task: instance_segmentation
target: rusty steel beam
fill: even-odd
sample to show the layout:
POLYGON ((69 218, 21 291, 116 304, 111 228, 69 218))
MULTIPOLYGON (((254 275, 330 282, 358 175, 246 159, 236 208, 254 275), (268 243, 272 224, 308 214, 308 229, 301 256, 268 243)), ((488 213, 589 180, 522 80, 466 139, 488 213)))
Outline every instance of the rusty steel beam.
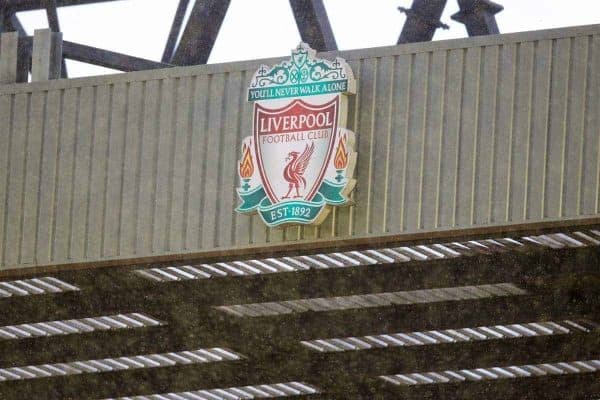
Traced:
POLYGON ((230 3, 230 0, 197 0, 194 5, 178 46, 173 55, 171 62, 176 65, 189 65, 204 64, 207 62, 230 3))
POLYGON ((440 19, 446 4, 448 0, 414 0, 410 9, 399 7, 400 11, 405 13, 407 17, 400 36, 398 40, 397 44, 431 41, 437 28, 448 28, 448 26, 442 23, 440 19))
POLYGON ((185 14, 189 4, 189 0, 180 0, 178 4, 171 28, 165 47, 161 60, 163 62, 170 62, 176 45, 177 40, 181 31, 181 28, 185 14))
POLYGON ((337 50, 337 45, 335 39, 328 17, 325 7, 322 0, 289 0, 302 40, 310 45, 314 49, 318 51, 328 51, 337 50))
POLYGON ((18 32, 20 37, 24 37, 28 35, 14 12, 8 12, 4 14, 5 31, 14 31, 18 32))
POLYGON ((1 8, 0 6, 0 33, 7 32, 7 25, 6 16, 8 12, 5 8, 1 8))
POLYGON ((496 34, 500 34, 495 15, 504 9, 502 5, 493 2, 489 0, 458 0, 460 11, 451 16, 452 19, 461 23, 465 24, 469 36, 474 36, 496 34))
MULTIPOLYGON (((132 56, 94 47, 67 41, 62 41, 64 59, 65 58, 126 72, 165 68, 173 67, 173 65, 154 61, 132 56)), ((23 48, 23 52, 27 51, 31 52, 33 38, 29 36, 19 38, 19 53, 23 48)))
POLYGON ((110 51, 67 41, 63 41, 63 54, 65 58, 126 72, 134 71, 155 69, 172 67, 172 65, 140 58, 110 51))
POLYGON ((58 18, 57 8, 57 4, 56 0, 45 0, 45 5, 48 23, 50 29, 54 32, 60 32, 60 26, 58 18))

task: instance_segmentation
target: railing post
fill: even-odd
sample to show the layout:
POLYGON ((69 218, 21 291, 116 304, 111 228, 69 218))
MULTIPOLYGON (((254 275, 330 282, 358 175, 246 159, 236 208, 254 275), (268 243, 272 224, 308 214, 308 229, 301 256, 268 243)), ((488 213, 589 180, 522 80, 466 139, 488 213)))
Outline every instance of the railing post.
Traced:
POLYGON ((62 33, 55 33, 48 29, 41 29, 34 32, 32 59, 32 81, 41 81, 60 78, 61 73, 62 51, 62 33))
POLYGON ((0 84, 8 84, 17 82, 18 49, 18 32, 7 32, 1 34, 0 39, 0 84))

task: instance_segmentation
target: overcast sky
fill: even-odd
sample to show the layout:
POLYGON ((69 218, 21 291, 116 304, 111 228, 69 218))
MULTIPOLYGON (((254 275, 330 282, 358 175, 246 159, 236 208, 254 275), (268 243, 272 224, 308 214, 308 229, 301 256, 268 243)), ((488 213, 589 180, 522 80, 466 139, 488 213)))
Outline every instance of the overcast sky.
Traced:
MULTIPOLYGON (((81 43, 154 60, 160 60, 176 8, 178 0, 120 0, 115 2, 59 8, 59 18, 64 40, 81 43)), ((232 0, 209 61, 213 63, 287 55, 301 40, 287 0, 232 0)), ((397 41, 405 16, 396 10, 398 6, 409 7, 413 0, 324 0, 338 46, 342 50, 369 47, 394 45, 397 41)), ((496 16, 501 33, 600 23, 600 0, 496 0, 506 8, 496 16)), ((458 10, 457 0, 449 0, 442 21, 451 26, 449 30, 437 30, 434 40, 467 37, 465 26, 450 19, 450 15, 458 10)), ((68 60, 68 70, 70 77, 94 75, 115 72, 110 70, 68 60)), ((45 11, 33 11, 18 14, 30 35, 34 29, 47 27, 45 11)))

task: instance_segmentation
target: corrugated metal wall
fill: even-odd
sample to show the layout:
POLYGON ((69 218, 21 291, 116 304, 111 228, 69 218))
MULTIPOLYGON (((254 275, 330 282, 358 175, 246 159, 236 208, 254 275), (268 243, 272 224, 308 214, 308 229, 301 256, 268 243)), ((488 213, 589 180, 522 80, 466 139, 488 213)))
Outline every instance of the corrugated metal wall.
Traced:
POLYGON ((358 91, 350 110, 349 127, 357 132, 358 164, 354 206, 334 211, 320 228, 266 229, 258 218, 234 214, 237 160, 241 138, 251 133, 251 105, 245 102, 246 85, 259 62, 194 67, 0 87, 0 266, 34 265, 188 252, 303 238, 361 236, 554 219, 600 214, 600 26, 586 27, 344 52, 358 80, 358 91))

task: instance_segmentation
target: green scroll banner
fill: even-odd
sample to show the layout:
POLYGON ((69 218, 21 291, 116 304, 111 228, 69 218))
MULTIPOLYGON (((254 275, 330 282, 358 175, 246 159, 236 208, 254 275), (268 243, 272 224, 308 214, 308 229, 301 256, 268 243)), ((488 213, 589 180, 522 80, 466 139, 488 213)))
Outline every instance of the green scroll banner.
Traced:
POLYGON ((347 200, 341 193, 346 183, 338 184, 327 181, 323 181, 312 201, 294 200, 276 204, 272 204, 261 186, 249 192, 238 190, 238 194, 242 200, 242 204, 235 210, 239 212, 249 212, 257 210, 267 225, 274 227, 286 223, 310 223, 316 219, 321 211, 327 204, 336 205, 343 205, 347 200))
POLYGON ((259 88, 253 88, 248 90, 248 101, 252 101, 287 98, 291 98, 336 93, 343 93, 348 91, 348 79, 341 80, 309 83, 289 85, 273 87, 259 88))

